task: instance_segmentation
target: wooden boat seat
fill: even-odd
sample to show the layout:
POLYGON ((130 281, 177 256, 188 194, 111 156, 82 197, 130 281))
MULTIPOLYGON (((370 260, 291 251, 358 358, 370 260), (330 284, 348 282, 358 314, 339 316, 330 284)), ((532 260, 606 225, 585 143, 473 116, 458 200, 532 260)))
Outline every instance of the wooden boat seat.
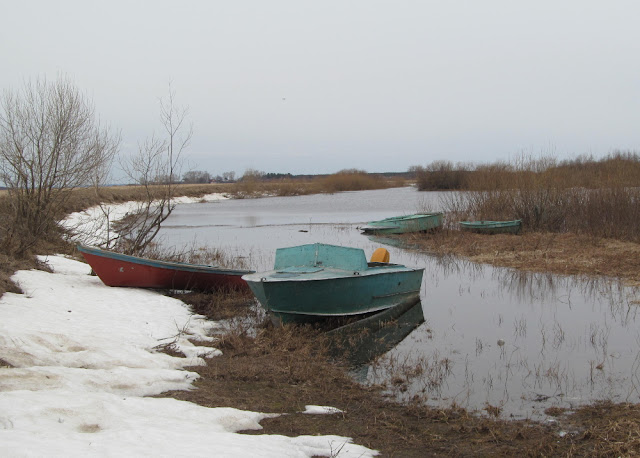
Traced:
POLYGON ((373 253, 371 257, 371 262, 374 263, 388 263, 390 260, 390 255, 388 251, 384 248, 380 248, 376 249, 373 253))

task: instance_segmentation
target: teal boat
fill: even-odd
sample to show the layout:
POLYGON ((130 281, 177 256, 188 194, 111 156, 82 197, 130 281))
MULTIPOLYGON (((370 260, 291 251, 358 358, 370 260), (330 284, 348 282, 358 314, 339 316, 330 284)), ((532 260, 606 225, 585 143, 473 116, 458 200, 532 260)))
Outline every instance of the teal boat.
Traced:
POLYGON ((431 213, 422 213, 410 215, 392 217, 377 221, 369 222, 367 225, 360 228, 365 234, 399 234, 415 232, 422 232, 432 230, 438 228, 442 225, 442 220, 443 214, 440 212, 435 212, 431 213))
POLYGON ((461 229, 464 230, 478 233, 491 234, 498 234, 503 233, 514 234, 518 234, 521 229, 522 224, 521 220, 514 220, 510 221, 467 221, 459 222, 461 229))
MULTIPOLYGON (((424 269, 407 267, 387 262, 368 262, 362 249, 318 243, 277 249, 273 270, 245 275, 243 277, 263 307, 279 322, 305 322, 349 316, 363 316, 381 311, 419 297, 424 269)), ((382 251, 386 254, 379 259, 388 260, 388 251, 379 248, 375 254, 382 251)))

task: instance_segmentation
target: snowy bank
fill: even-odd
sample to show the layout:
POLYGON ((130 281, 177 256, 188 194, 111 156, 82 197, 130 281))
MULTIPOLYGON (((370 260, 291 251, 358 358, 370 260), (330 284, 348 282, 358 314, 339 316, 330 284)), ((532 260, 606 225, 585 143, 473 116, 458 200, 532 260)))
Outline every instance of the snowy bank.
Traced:
MULTIPOLYGON (((69 214, 60 224, 70 232, 72 241, 88 245, 102 246, 116 235, 110 227, 115 222, 124 218, 130 214, 134 214, 140 211, 141 203, 136 201, 127 201, 129 202, 120 203, 97 205, 82 211, 69 214)), ((178 204, 185 204, 207 202, 212 202, 229 199, 226 195, 218 193, 214 193, 199 197, 185 197, 187 196, 176 197, 172 199, 173 203, 178 204)))
POLYGON ((215 356, 219 351, 190 343, 209 340, 208 333, 216 324, 191 313, 182 302, 151 291, 129 288, 111 288, 104 286, 98 278, 89 275, 89 265, 59 256, 46 258, 54 273, 33 270, 17 272, 12 278, 23 290, 24 294, 5 293, 0 299, 0 385, 0 456, 80 456, 93 455, 116 456, 266 456, 283 457, 336 456, 374 456, 375 452, 351 443, 350 439, 337 436, 303 436, 292 438, 275 435, 237 435, 240 430, 261 429, 259 421, 272 415, 229 408, 208 408, 173 399, 144 397, 170 390, 188 390, 198 375, 183 368, 204 363, 203 358, 215 356), (172 342, 188 357, 178 358, 157 351, 156 347, 172 342))

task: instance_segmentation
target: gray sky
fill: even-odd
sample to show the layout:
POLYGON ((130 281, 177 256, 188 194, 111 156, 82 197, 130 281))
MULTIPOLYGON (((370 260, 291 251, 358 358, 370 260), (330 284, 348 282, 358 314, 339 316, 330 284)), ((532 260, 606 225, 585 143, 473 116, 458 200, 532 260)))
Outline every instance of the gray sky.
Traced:
POLYGON ((349 167, 373 171, 402 171, 437 160, 484 162, 512 159, 521 154, 566 158, 588 153, 600 157, 616 149, 640 150, 640 1, 543 0, 423 1, 330 0, 126 1, 30 1, 0 0, 3 21, 0 27, 0 88, 19 88, 25 79, 65 74, 93 99, 102 120, 123 131, 122 152, 130 151, 159 128, 158 98, 166 95, 170 81, 180 104, 189 106, 195 133, 187 154, 190 167, 215 174, 252 168, 267 172, 330 173, 349 167))

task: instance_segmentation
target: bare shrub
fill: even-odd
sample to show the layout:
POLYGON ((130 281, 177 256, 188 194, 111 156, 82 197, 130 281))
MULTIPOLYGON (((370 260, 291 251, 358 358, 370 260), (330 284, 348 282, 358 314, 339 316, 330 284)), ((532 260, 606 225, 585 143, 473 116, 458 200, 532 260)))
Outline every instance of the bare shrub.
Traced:
POLYGON ((263 193, 261 185, 261 180, 264 175, 264 172, 249 168, 237 182, 234 187, 234 192, 237 197, 251 197, 263 193))
POLYGON ((139 200, 137 207, 129 218, 118 223, 118 237, 115 241, 117 249, 127 254, 139 255, 145 252, 159 232, 161 225, 170 215, 176 204, 174 200, 182 159, 182 153, 189 143, 193 132, 191 126, 185 126, 188 109, 184 107, 177 107, 174 100, 175 94, 170 87, 168 98, 160 101, 160 119, 164 130, 165 138, 159 138, 154 135, 139 146, 137 154, 123 160, 121 165, 128 177, 139 184, 144 193, 143 199, 139 200))
POLYGON ((21 92, 5 91, 1 100, 2 111, 0 115, 0 180, 8 187, 10 211, 10 221, 4 221, 2 246, 20 257, 42 237, 56 230, 56 223, 62 216, 62 209, 72 190, 78 187, 100 184, 110 168, 111 162, 118 149, 120 140, 119 135, 111 133, 109 128, 101 126, 91 102, 67 79, 61 78, 52 83, 42 80, 25 83, 21 92))
POLYGON ((440 161, 434 161, 425 168, 419 167, 415 169, 417 186, 419 190, 453 190, 465 188, 469 166, 460 163, 455 165, 451 162, 442 160, 440 161))
POLYGON ((511 164, 501 163, 478 167, 467 176, 466 186, 469 191, 446 194, 441 201, 442 207, 457 219, 498 220, 522 219, 525 230, 557 232, 572 232, 598 237, 607 237, 633 241, 640 241, 640 227, 637 223, 640 213, 640 157, 634 153, 622 153, 618 152, 599 161, 588 158, 583 158, 559 163, 553 158, 534 159, 523 157, 511 164))

